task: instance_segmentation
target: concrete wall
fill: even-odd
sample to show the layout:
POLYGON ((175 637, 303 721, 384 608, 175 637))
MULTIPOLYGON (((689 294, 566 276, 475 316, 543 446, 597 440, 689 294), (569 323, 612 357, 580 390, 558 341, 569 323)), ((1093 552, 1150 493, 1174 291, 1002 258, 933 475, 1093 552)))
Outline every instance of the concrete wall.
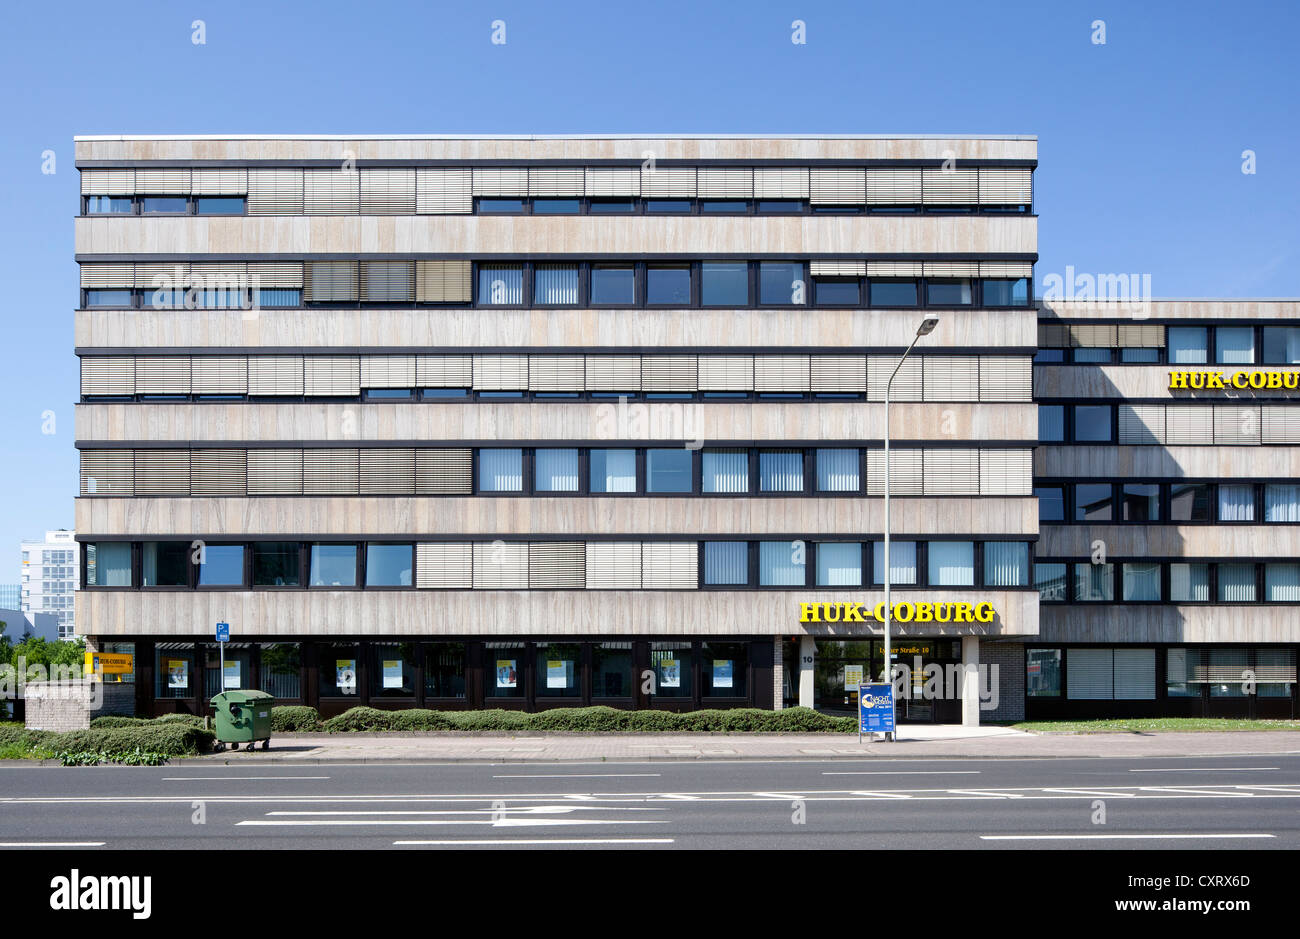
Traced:
POLYGON ((92 718, 107 715, 133 716, 135 707, 135 685, 131 683, 108 683, 85 680, 74 680, 69 682, 40 682, 27 684, 25 696, 26 714, 26 727, 33 730, 66 731, 89 729, 92 718))

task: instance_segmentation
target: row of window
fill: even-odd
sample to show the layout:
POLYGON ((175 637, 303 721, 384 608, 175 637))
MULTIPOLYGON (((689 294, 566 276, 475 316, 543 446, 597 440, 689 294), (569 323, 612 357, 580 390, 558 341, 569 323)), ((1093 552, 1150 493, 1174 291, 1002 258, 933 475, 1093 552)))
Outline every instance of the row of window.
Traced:
POLYGON ((1122 347, 1117 350, 1105 347, 1040 348, 1035 357, 1036 365, 1071 362, 1077 364, 1106 364, 1116 362, 1131 364, 1166 364, 1193 365, 1213 363, 1227 365, 1281 365, 1300 364, 1300 326, 1167 326, 1165 347, 1122 347))
POLYGON ((194 215, 201 216, 218 215, 245 215, 247 200, 245 196, 188 196, 184 195, 128 196, 91 195, 83 197, 83 215, 194 215))
POLYGON ((1102 522, 1155 523, 1165 522, 1180 523, 1210 522, 1223 523, 1300 523, 1300 485, 1276 483, 1122 482, 1116 483, 1099 481, 1035 486, 1034 492, 1039 500, 1039 522, 1093 523, 1102 522))
POLYGON ((1110 443, 1138 446, 1162 445, 1293 445, 1300 442, 1300 410, 1291 404, 1258 404, 1233 401, 1219 404, 1190 404, 1186 403, 1141 405, 1119 404, 1038 404, 1038 442, 1087 444, 1110 443))
MULTIPOLYGON (((884 542, 781 541, 625 542, 551 542, 397 543, 262 542, 217 544, 195 541, 87 542, 85 580, 88 588, 265 588, 378 589, 387 588, 512 589, 671 589, 775 587, 843 587, 877 585, 884 583, 884 542)), ((1030 544, 1024 541, 890 541, 891 584, 916 587, 975 586, 1021 588, 1030 586, 1030 544)))
POLYGON ((1096 564, 1084 562, 1075 563, 1038 559, 1034 565, 1034 581, 1043 602, 1104 603, 1288 603, 1300 603, 1300 563, 1192 562, 1125 561, 1096 564))
POLYGON ((1026 696, 1033 698, 1064 698, 1072 700, 1154 700, 1163 678, 1165 697, 1249 697, 1291 697, 1296 680, 1296 654, 1295 649, 1241 646, 1217 648, 1166 647, 1161 657, 1155 648, 1125 646, 1105 647, 1030 648, 1026 650, 1026 696))

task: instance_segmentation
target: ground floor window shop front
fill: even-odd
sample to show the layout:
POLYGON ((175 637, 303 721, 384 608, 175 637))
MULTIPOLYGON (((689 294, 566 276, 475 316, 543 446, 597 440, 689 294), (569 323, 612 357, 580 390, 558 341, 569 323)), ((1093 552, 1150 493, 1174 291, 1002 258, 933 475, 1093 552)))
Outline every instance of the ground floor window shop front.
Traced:
POLYGON ((122 679, 135 682, 138 714, 207 713, 210 698, 225 688, 259 689, 275 696, 277 705, 313 705, 326 718, 352 707, 458 709, 502 708, 532 711, 553 707, 604 706, 685 710, 714 707, 773 707, 773 639, 727 637, 720 639, 451 638, 434 640, 386 639, 323 639, 290 642, 269 638, 227 643, 223 662, 216 643, 150 638, 112 642, 113 650, 134 655, 135 671, 122 679))

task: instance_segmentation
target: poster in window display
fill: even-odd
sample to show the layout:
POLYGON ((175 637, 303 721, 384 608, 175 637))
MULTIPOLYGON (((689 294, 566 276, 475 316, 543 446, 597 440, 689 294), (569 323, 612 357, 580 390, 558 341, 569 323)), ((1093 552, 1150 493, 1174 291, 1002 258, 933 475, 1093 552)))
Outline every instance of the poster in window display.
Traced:
POLYGON ((734 669, 733 660, 714 660, 713 665, 713 688, 725 688, 729 689, 733 687, 733 671, 734 669))
POLYGON ((224 664, 223 689, 238 689, 242 687, 241 678, 241 669, 239 661, 235 660, 227 660, 224 664))
POLYGON ((573 665, 573 660, 547 660, 547 689, 566 689, 572 685, 573 665))
POLYGON ((166 664, 168 679, 168 689, 184 690, 188 688, 188 669, 186 660, 167 659, 166 664))
POLYGON ((384 689, 401 689, 403 685, 403 675, 402 660, 382 660, 382 685, 384 689))
POLYGON ((497 659, 496 664, 496 688, 501 689, 513 689, 517 687, 517 671, 515 659, 497 659))
POLYGON ((849 692, 856 693, 863 680, 864 667, 861 665, 844 665, 844 690, 849 692))
POLYGON ((675 659, 661 659, 659 663, 660 675, 660 686, 666 688, 680 688, 681 673, 680 668, 680 661, 675 659))
POLYGON ((336 683, 339 693, 343 695, 351 695, 356 694, 356 660, 352 659, 336 660, 336 683))

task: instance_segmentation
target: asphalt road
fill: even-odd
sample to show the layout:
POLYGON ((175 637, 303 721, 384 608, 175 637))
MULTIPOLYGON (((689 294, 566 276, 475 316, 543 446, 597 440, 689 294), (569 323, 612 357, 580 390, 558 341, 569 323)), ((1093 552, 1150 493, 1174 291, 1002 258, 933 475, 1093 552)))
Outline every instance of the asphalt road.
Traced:
POLYGON ((155 849, 404 849, 569 847, 757 849, 902 848, 925 849, 1300 849, 1300 755, 1156 758, 713 761, 576 763, 299 765, 225 766, 180 763, 158 768, 0 767, 0 848, 155 849))

